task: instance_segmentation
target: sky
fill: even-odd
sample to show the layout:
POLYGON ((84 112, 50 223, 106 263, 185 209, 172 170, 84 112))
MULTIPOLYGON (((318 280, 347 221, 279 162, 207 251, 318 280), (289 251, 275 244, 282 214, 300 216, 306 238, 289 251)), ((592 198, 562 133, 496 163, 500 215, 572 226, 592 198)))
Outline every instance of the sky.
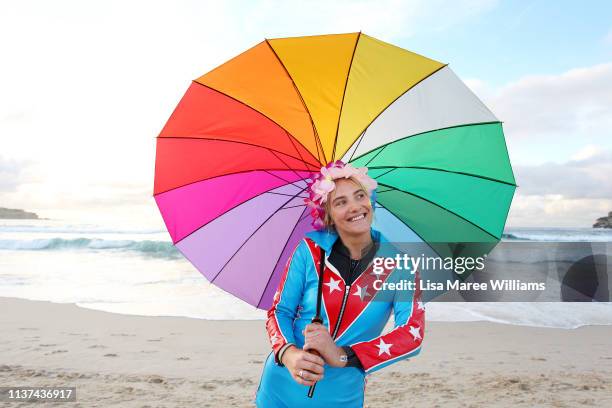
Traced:
POLYGON ((359 31, 448 64, 502 121, 518 186, 506 226, 589 227, 595 219, 612 211, 612 21, 612 3, 605 1, 504 1, 482 0, 452 1, 425 0, 337 1, 66 1, 0 1, 0 38, 3 62, 0 66, 0 207, 21 208, 49 218, 90 223, 135 224, 147 227, 164 227, 153 198, 155 139, 192 80, 266 38, 359 31))

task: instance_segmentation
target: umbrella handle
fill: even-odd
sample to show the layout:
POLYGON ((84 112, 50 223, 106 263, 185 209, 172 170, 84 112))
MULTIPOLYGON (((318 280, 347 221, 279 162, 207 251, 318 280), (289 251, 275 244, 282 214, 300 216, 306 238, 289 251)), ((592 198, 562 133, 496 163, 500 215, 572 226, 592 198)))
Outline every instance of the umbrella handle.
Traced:
MULTIPOLYGON (((308 398, 312 398, 314 394, 316 383, 314 385, 310 386, 308 393, 308 398)), ((319 316, 315 316, 311 321, 313 323, 317 323, 322 324, 323 322, 321 318, 319 316)), ((307 352, 317 356, 321 357, 320 353, 316 350, 312 350, 307 352)))
MULTIPOLYGON (((312 398, 313 397, 316 385, 316 383, 311 386, 310 387, 308 393, 308 398, 312 398)), ((311 350, 313 351, 307 351, 310 353, 320 357, 321 356, 320 353, 315 350, 311 350)))
MULTIPOLYGON (((316 307, 316 315, 312 318, 311 323, 316 323, 323 324, 323 320, 320 315, 321 311, 321 301, 322 295, 323 277, 325 269, 325 250, 320 246, 319 269, 319 277, 317 294, 316 307)), ((308 393, 308 398, 312 398, 314 394, 316 383, 310 387, 308 393)), ((320 354, 315 350, 309 351, 309 352, 320 357, 320 354)))

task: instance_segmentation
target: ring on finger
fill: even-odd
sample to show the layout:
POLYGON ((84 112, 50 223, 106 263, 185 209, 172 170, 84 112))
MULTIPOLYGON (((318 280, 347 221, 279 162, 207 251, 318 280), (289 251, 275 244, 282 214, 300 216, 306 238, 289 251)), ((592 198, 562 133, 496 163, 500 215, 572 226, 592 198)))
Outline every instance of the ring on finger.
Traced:
POLYGON ((298 374, 299 377, 302 378, 303 378, 304 370, 300 370, 298 374))

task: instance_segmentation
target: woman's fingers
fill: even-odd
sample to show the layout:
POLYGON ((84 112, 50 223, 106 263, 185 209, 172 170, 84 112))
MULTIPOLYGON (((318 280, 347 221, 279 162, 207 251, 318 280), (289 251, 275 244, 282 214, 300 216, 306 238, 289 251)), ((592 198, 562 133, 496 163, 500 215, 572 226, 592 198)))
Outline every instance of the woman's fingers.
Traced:
POLYGON ((321 324, 317 323, 310 323, 305 326, 305 328, 302 333, 305 335, 309 333, 320 332, 327 331, 327 327, 321 324))
POLYGON ((312 385, 323 378, 324 366, 324 360, 320 357, 305 351, 301 351, 299 354, 290 360, 290 372, 295 381, 303 385, 311 386, 312 385))
POLYGON ((314 328, 310 328, 312 329, 305 330, 305 335, 316 335, 325 333, 328 330, 324 327, 319 325, 316 325, 320 327, 314 328))
POLYGON ((309 385, 311 385, 315 382, 319 381, 323 378, 323 374, 317 374, 309 371, 305 369, 300 369, 295 373, 295 377, 305 382, 309 382, 309 385))
MULTIPOLYGON (((304 353, 303 356, 304 361, 316 364, 322 367, 325 363, 325 361, 321 357, 311 353, 304 353)), ((305 350, 308 345, 306 343, 305 345, 305 350)))
POLYGON ((304 334, 305 338, 306 341, 310 341, 315 339, 318 338, 326 339, 331 337, 327 331, 327 329, 323 327, 324 328, 311 329, 307 331, 305 330, 304 334))
POLYGON ((323 377, 323 375, 314 373, 307 370, 301 370, 301 371, 302 376, 300 377, 306 381, 310 381, 315 382, 321 380, 323 377))
POLYGON ((320 337, 323 338, 323 336, 321 336, 319 332, 312 332, 305 335, 305 341, 308 342, 313 341, 320 337))
POLYGON ((316 342, 312 341, 308 342, 306 342, 303 347, 303 348, 305 351, 309 351, 313 350, 319 352, 319 354, 321 353, 321 349, 320 345, 316 342))
POLYGON ((324 371, 323 366, 313 363, 306 361, 305 361, 301 363, 300 367, 305 370, 313 374, 322 375, 324 371))
POLYGON ((308 381, 296 375, 294 378, 299 384, 307 386, 311 386, 315 384, 315 381, 308 381))
POLYGON ((319 352, 320 353, 324 352, 329 346, 329 342, 322 338, 318 338, 316 337, 311 339, 307 339, 304 344, 303 349, 307 351, 310 350, 315 350, 319 352))

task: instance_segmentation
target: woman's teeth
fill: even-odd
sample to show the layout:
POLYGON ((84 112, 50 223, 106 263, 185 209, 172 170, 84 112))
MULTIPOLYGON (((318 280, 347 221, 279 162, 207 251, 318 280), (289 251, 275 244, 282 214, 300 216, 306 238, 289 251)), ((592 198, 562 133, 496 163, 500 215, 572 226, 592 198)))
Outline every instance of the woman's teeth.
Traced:
POLYGON ((356 216, 348 220, 351 222, 360 220, 366 217, 364 216, 366 215, 363 214, 356 216))

